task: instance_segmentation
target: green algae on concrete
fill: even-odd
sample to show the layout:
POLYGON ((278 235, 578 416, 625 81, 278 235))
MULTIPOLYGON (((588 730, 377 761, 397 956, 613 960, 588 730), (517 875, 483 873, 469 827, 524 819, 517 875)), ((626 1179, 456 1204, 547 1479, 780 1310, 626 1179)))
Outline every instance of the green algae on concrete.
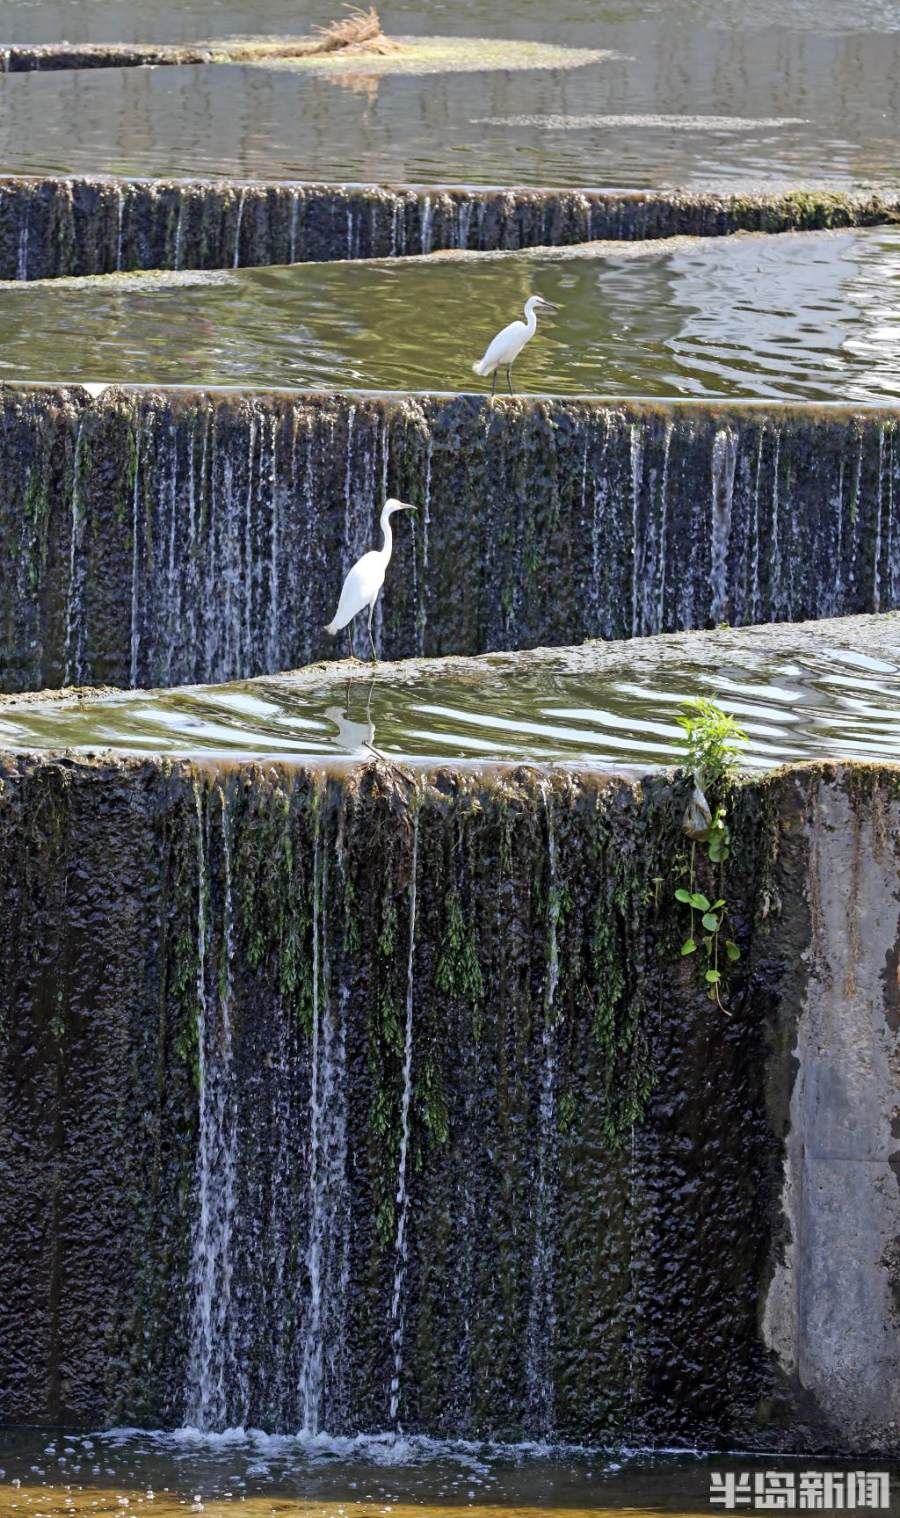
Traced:
MULTIPOLYGON (((840 1279, 817 1272, 833 1254, 826 1213, 808 1197, 806 1226, 817 1231, 795 1327, 760 1328, 776 1268, 786 1269, 782 1199, 785 1140, 825 1117, 796 1107, 818 1068, 806 1045, 818 1015, 810 946, 860 986, 849 1013, 860 1053, 877 1069, 878 1126, 890 1104, 895 1012, 879 968, 896 916, 897 767, 799 766, 736 787, 727 893, 742 951, 726 1019, 673 952, 678 906, 657 881, 677 866, 687 782, 527 770, 473 774, 439 766, 412 779, 375 762, 352 773, 278 765, 6 756, 0 810, 0 904, 10 929, 3 942, 0 1133, 5 1159, 0 1200, 0 1410, 5 1421, 181 1424, 192 1395, 199 1109, 203 1100, 186 1023, 213 1061, 226 1059, 238 1134, 228 1276, 217 1300, 212 1364, 222 1366, 221 1423, 294 1431, 301 1422, 296 1361, 311 1287, 304 1262, 321 1201, 309 1182, 310 1143, 328 1158, 333 1251, 322 1258, 317 1286, 332 1348, 315 1406, 333 1433, 386 1427, 396 1363, 396 1185, 404 1132, 408 1139, 407 1254, 402 1278, 402 1418, 405 1432, 560 1439, 891 1453, 897 1374, 874 1354, 861 1390, 828 1373, 843 1353, 827 1326, 835 1292, 873 1304, 868 1336, 890 1342, 889 1261, 842 1247, 840 1279), (852 940, 814 926, 823 868, 838 882, 848 869, 880 914, 874 956, 862 924, 852 940), (406 1108, 402 1019, 412 995, 412 1083, 406 1108), (313 1067, 328 1089, 327 1123, 310 1092, 313 1067), (214 1038, 227 1004, 228 1053, 214 1038), (272 873, 273 846, 290 867, 272 873), (15 1351, 29 1324, 29 1355, 15 1351)), ((889 1192, 861 1177, 880 1229, 892 1219, 889 1192)), ((841 1086, 850 1067, 842 1054, 830 1074, 841 1086)))

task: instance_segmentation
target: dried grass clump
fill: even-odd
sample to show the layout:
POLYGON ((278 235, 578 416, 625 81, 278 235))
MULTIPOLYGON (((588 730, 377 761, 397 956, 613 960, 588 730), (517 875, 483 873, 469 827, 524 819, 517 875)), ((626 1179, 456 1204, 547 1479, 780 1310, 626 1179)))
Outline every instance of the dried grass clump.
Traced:
POLYGON ((303 48, 306 53, 313 54, 329 53, 341 50, 384 53, 396 50, 398 45, 382 33, 380 18, 373 4, 366 10, 353 7, 346 16, 314 29, 316 37, 303 48))

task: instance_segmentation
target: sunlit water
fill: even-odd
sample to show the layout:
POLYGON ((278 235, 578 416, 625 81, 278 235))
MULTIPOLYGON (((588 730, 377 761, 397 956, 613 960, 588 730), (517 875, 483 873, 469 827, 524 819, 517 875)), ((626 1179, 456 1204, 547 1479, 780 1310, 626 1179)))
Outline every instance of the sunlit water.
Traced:
POLYGON ((565 258, 518 255, 361 264, 307 265, 202 275, 115 277, 0 286, 0 375, 16 379, 225 384, 325 388, 468 390, 487 387, 470 370, 495 331, 520 314, 527 294, 536 289, 562 306, 557 317, 545 320, 513 372, 519 389, 569 394, 748 397, 886 402, 900 398, 900 229, 873 229, 867 232, 725 238, 652 248, 639 256, 608 245, 602 256, 565 258))
MULTIPOLYGON (((844 1461, 805 1462, 783 1457, 652 1455, 628 1450, 617 1452, 446 1443, 393 1436, 312 1441, 238 1431, 209 1439, 184 1431, 169 1436, 122 1430, 108 1434, 70 1435, 18 1430, 0 1434, 0 1510, 5 1518, 64 1518, 71 1514, 125 1518, 130 1512, 163 1518, 203 1512, 210 1518, 236 1510, 250 1518, 450 1518, 463 1511, 473 1518, 570 1518, 614 1512, 692 1514, 708 1513, 711 1473, 730 1469, 754 1478, 773 1468, 798 1476, 802 1470, 844 1470, 844 1461)), ((886 1461, 867 1461, 867 1468, 886 1471, 896 1494, 898 1471, 886 1461)))
MULTIPOLYGON (((624 59, 572 70, 381 78, 361 64, 351 77, 332 80, 266 68, 195 68, 14 75, 0 81, 0 170, 239 176, 306 179, 582 185, 736 184, 781 182, 900 183, 896 145, 900 100, 900 12, 892 0, 760 0, 722 5, 712 0, 642 0, 636 4, 571 0, 543 10, 527 0, 496 6, 485 0, 385 0, 380 9, 388 31, 520 37, 618 51, 624 59)), ((4 4, 0 43, 19 39, 168 40, 243 32, 302 30, 336 11, 326 0, 291 5, 288 0, 159 6, 152 0, 61 0, 41 5, 4 4)))
POLYGON ((117 752, 279 757, 288 760, 370 759, 373 751, 398 760, 514 761, 648 769, 681 761, 679 717, 687 700, 699 696, 714 699, 739 720, 748 735, 741 762, 756 770, 796 759, 835 757, 900 761, 900 620, 889 616, 878 623, 832 623, 823 637, 805 628, 793 632, 679 636, 541 657, 506 655, 471 661, 383 670, 373 679, 363 663, 350 668, 350 677, 314 673, 216 686, 128 692, 74 703, 21 701, 0 706, 0 748, 110 750, 117 752))

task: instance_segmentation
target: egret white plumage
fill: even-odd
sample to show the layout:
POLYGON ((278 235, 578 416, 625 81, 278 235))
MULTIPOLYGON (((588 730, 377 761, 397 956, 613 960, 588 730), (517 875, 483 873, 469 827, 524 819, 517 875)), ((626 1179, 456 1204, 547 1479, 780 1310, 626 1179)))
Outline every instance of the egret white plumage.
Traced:
POLYGON ((372 634, 372 619, 376 602, 385 580, 386 571, 392 555, 393 539, 389 518, 398 511, 416 511, 415 506, 390 498, 385 503, 379 520, 383 538, 381 549, 367 552, 351 568, 344 581, 335 616, 324 630, 333 636, 346 626, 360 611, 369 606, 368 633, 373 659, 378 661, 372 634))
POLYGON ((524 304, 525 321, 517 320, 509 324, 494 337, 482 358, 473 365, 473 372, 482 377, 493 376, 491 395, 495 394, 497 372, 501 367, 506 369, 509 392, 512 395, 511 367, 525 345, 535 333, 537 326, 536 314, 539 310, 554 314, 559 308, 539 295, 532 295, 524 304))

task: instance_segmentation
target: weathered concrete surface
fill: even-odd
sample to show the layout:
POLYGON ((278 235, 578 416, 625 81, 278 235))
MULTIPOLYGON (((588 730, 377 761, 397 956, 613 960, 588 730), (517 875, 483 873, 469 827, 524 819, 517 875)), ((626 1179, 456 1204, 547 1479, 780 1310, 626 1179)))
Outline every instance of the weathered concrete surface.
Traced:
POLYGON ((440 249, 509 250, 546 245, 570 245, 598 239, 627 240, 685 235, 723 235, 739 231, 776 232, 872 225, 898 218, 898 197, 822 191, 729 195, 675 191, 589 191, 542 189, 415 188, 182 179, 172 181, 99 177, 45 178, 7 176, 0 178, 0 279, 29 279, 147 269, 212 269, 432 252, 440 249))
POLYGON ((843 786, 823 781, 810 795, 807 822, 810 850, 808 892, 812 931, 807 992, 798 1012, 782 1196, 788 1236, 767 1297, 764 1334, 812 1417, 823 1415, 835 1441, 857 1449, 896 1447, 900 1440, 900 956, 898 841, 900 837, 900 775, 888 771, 879 781, 843 786))

